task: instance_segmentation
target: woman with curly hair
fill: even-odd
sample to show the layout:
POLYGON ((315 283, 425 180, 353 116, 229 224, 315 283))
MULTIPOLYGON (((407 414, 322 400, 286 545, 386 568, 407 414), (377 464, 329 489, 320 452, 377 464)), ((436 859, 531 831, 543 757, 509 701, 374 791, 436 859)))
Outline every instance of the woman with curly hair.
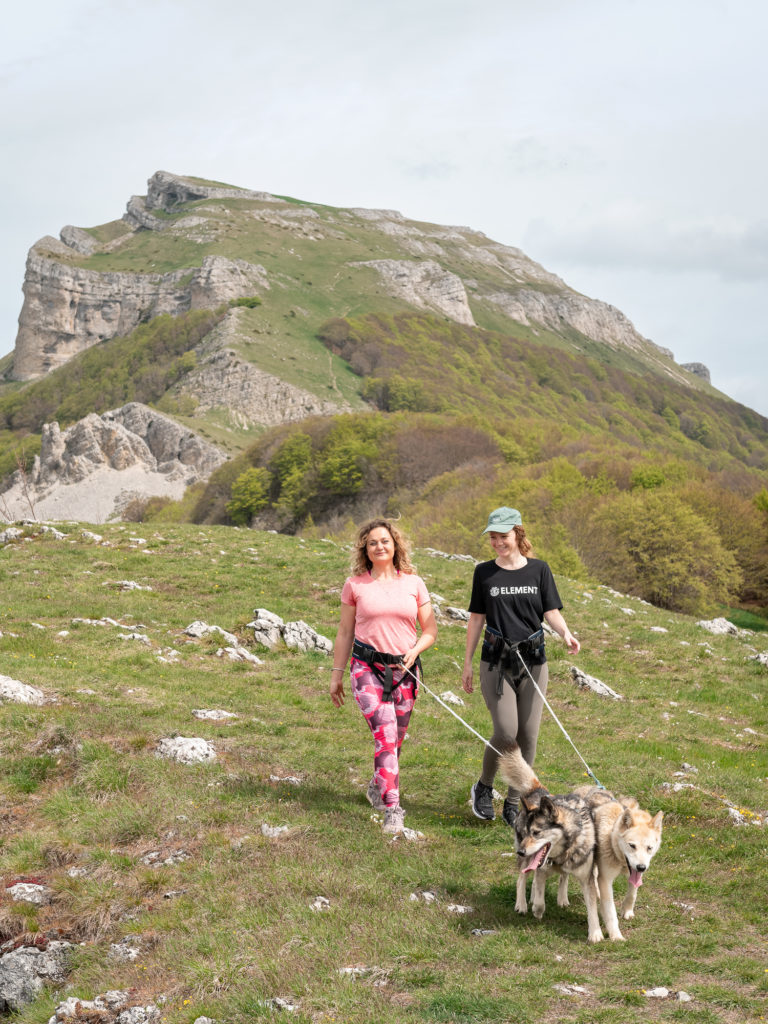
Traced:
POLYGON ((371 730, 374 740, 374 773, 367 790, 367 798, 374 808, 385 812, 384 831, 393 834, 403 830, 405 813, 400 804, 399 779, 399 756, 416 697, 420 666, 419 656, 436 641, 437 626, 426 586, 411 564, 405 540, 390 519, 373 519, 360 528, 355 548, 355 562, 342 590, 340 626, 335 641, 330 693, 334 706, 341 707, 345 700, 343 675, 350 656, 350 681, 353 694, 371 730))

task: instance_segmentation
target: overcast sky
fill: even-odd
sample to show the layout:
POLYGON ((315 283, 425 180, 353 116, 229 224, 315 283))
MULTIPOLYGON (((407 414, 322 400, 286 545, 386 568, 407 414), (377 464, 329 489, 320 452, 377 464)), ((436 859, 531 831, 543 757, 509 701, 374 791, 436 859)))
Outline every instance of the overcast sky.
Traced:
POLYGON ((146 180, 158 168, 332 205, 396 208, 409 218, 472 227, 524 251, 579 291, 619 307, 645 336, 672 350, 678 362, 704 362, 719 390, 768 416, 768 138, 768 4, 763 0, 401 0, 269 0, 40 0, 11 6, 4 16, 2 48, 2 245, 0 273, 0 356, 13 349, 27 251, 33 242, 69 223, 87 228, 120 217, 131 194, 146 194, 146 180))

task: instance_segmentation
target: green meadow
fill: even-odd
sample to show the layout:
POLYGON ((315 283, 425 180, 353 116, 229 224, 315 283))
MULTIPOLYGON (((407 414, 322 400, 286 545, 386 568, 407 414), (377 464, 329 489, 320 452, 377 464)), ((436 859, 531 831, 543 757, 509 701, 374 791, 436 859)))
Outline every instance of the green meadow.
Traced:
MULTIPOLYGON (((768 1016, 765 910, 768 905, 768 670, 752 657, 766 648, 765 633, 713 636, 694 620, 601 587, 557 576, 567 620, 584 645, 576 664, 620 694, 618 701, 575 687, 564 647, 549 640, 551 705, 600 782, 665 815, 663 844, 638 895, 636 918, 621 925, 627 942, 587 944, 585 908, 574 884, 569 908, 557 908, 553 881, 543 921, 515 913, 515 860, 507 826, 477 821, 468 806, 469 788, 478 776, 483 745, 423 690, 402 753, 402 795, 414 840, 385 837, 363 795, 373 766, 371 736, 350 695, 340 711, 328 699, 330 659, 321 654, 256 648, 248 623, 258 607, 307 624, 333 640, 350 550, 320 535, 301 538, 228 527, 149 523, 91 526, 103 539, 95 542, 78 524, 60 524, 63 540, 33 524, 0 551, 0 674, 43 690, 43 706, 0 703, 0 784, 3 798, 0 869, 6 887, 21 879, 42 882, 54 892, 48 907, 1 899, 0 938, 27 944, 40 936, 64 937, 75 944, 67 986, 47 990, 13 1019, 43 1024, 66 995, 89 999, 110 989, 131 989, 136 1004, 157 1003, 167 1024, 190 1024, 202 1015, 233 1024, 261 1019, 360 1024, 381 1020, 426 1024, 673 1021, 700 1024, 761 1020, 768 1016), (191 767, 156 757, 157 742, 172 736, 202 737, 214 745, 216 760, 191 767), (222 637, 190 638, 183 630, 196 619, 232 632, 263 664, 236 663, 218 655, 222 637), (129 963, 110 956, 110 945, 132 935, 141 955, 129 963), (223 709, 237 716, 222 722, 197 720, 193 709, 223 709), (646 995, 662 985, 669 998, 646 995), (122 589, 124 580, 148 589, 122 589)), ((425 657, 425 684, 438 695, 450 690, 466 701, 457 711, 484 736, 490 723, 479 694, 464 696, 459 683, 465 628, 445 615, 436 645, 425 657)), ((584 781, 584 766, 545 711, 536 771, 553 792, 563 792, 584 781)), ((416 549, 415 562, 440 607, 466 607, 473 566, 416 549)))

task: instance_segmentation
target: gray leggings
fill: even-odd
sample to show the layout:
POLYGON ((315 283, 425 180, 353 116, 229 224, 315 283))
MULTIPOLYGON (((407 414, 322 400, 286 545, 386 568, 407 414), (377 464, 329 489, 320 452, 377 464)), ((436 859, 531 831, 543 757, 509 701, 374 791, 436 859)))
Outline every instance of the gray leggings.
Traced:
MULTIPOLYGON (((499 664, 491 670, 487 662, 481 661, 480 666, 481 690, 493 722, 493 732, 490 742, 498 750, 503 752, 513 740, 517 740, 523 757, 531 766, 535 758, 538 735, 543 708, 543 701, 525 672, 516 693, 505 677, 501 696, 496 695, 500 668, 499 664)), ((498 766, 498 755, 486 745, 483 761, 481 780, 486 785, 493 786, 498 766)), ((532 675, 542 693, 546 694, 548 679, 548 666, 546 662, 529 666, 532 675)), ((507 797, 517 803, 520 795, 509 787, 507 797)))

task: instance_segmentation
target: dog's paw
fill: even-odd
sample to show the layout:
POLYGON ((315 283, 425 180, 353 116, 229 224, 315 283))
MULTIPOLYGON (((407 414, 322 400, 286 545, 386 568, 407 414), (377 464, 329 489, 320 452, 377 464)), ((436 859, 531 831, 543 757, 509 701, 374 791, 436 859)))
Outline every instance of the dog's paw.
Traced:
POLYGON ((562 896, 558 891, 557 902, 558 907, 569 907, 570 905, 569 899, 567 893, 562 896))
POLYGON ((602 933, 599 929, 589 933, 588 940, 591 943, 596 943, 602 941, 603 937, 602 933))
POLYGON ((623 919, 628 920, 633 919, 635 915, 633 909, 628 909, 623 911, 622 915, 623 919))
POLYGON ((611 941, 626 941, 624 937, 621 933, 617 931, 616 933, 608 935, 611 941))
POLYGON ((542 919, 544 915, 545 909, 545 904, 538 904, 534 903, 532 909, 533 915, 538 919, 542 919))
POLYGON ((515 904, 515 908, 516 912, 522 915, 526 915, 528 908, 527 901, 523 900, 523 901, 518 900, 515 904))

